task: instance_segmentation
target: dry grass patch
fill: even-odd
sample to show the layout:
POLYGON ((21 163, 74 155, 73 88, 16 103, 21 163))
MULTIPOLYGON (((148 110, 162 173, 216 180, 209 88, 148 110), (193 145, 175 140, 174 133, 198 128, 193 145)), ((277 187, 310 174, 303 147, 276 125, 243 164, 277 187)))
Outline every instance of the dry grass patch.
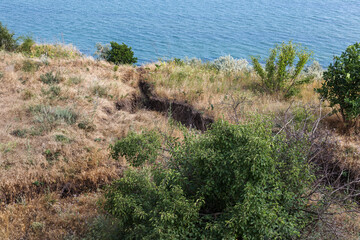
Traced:
POLYGON ((25 200, 17 204, 11 204, 1 208, 0 213, 0 239, 8 240, 19 239, 55 239, 62 239, 85 236, 89 222, 99 214, 97 210, 97 204, 100 194, 96 193, 86 194, 71 198, 63 199, 56 194, 49 192, 38 198, 29 201, 25 200))
POLYGON ((87 192, 92 192, 121 176, 125 161, 117 162, 109 158, 108 145, 117 139, 126 135, 130 129, 137 131, 146 128, 166 129, 167 119, 160 114, 143 110, 133 113, 116 110, 115 101, 128 95, 138 91, 137 86, 138 75, 132 66, 120 66, 115 73, 112 64, 78 56, 63 58, 60 53, 52 58, 48 58, 46 63, 36 58, 28 58, 20 54, 8 53, 0 51, 0 72, 2 73, 0 89, 0 177, 0 202, 1 208, 0 239, 59 239, 70 234, 78 236, 86 227, 85 219, 96 214, 95 205, 71 200, 74 195, 87 202, 87 192), (68 204, 65 208, 74 213, 67 215, 55 213, 41 202, 49 195, 54 197, 56 201, 68 204), (103 94, 97 86, 104 87, 105 93, 103 94))
MULTIPOLYGON (((247 114, 259 113, 262 114, 275 113, 287 108, 291 101, 287 101, 275 95, 271 96, 263 93, 261 86, 259 77, 252 71, 248 69, 244 69, 236 72, 220 71, 208 64, 186 64, 178 65, 174 62, 163 63, 147 65, 148 73, 145 78, 155 86, 156 94, 161 97, 178 100, 192 105, 196 108, 216 118, 220 118, 224 117, 229 120, 233 121, 233 116, 229 117, 229 113, 233 112, 236 108, 245 120, 247 114)), ((320 85, 319 80, 309 85, 305 85, 301 90, 301 95, 292 100, 299 101, 305 104, 318 104, 319 100, 313 89, 320 85)))

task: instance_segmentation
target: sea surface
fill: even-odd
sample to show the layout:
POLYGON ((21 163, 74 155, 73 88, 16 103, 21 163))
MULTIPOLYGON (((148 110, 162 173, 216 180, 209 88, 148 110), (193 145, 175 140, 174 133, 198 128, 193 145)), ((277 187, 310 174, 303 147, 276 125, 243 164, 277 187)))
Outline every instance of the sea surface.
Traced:
POLYGON ((104 44, 112 41, 123 42, 132 47, 140 63, 155 61, 159 59, 195 57, 205 60, 210 60, 229 54, 236 58, 244 58, 248 59, 252 56, 266 57, 274 44, 292 40, 305 46, 314 53, 314 59, 324 66, 332 62, 333 55, 339 55, 347 46, 360 41, 360 0, 354 0, 180 0, 48 0, 0 0, 0 21, 18 35, 31 34, 37 42, 46 43, 60 42, 73 44, 82 52, 91 56, 95 51, 95 44, 99 42, 104 44))

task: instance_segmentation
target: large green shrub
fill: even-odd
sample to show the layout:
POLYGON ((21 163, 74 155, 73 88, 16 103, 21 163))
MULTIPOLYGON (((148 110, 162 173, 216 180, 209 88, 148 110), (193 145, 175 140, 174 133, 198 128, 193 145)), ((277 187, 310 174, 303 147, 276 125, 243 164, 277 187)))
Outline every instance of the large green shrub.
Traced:
POLYGON ((196 226, 199 220, 198 214, 201 204, 188 199, 178 183, 176 182, 180 174, 170 170, 159 173, 145 169, 141 171, 127 171, 125 177, 115 182, 105 196, 107 200, 105 207, 111 215, 117 219, 119 239, 188 239, 199 238, 199 231, 196 226))
POLYGON ((118 65, 121 64, 134 64, 137 62, 137 58, 135 56, 134 58, 134 53, 131 49, 131 47, 129 47, 125 44, 123 42, 120 46, 118 43, 114 42, 110 42, 111 46, 111 48, 107 53, 105 57, 106 60, 113 63, 118 65))
POLYGON ((324 82, 321 88, 315 90, 320 93, 321 97, 329 101, 331 107, 339 106, 339 110, 345 123, 350 123, 357 119, 360 115, 360 43, 356 43, 348 47, 345 52, 342 53, 340 57, 336 56, 334 58, 334 63, 331 63, 323 75, 324 82))
POLYGON ((306 64, 309 60, 312 54, 308 52, 303 48, 300 45, 294 44, 290 41, 289 43, 282 43, 281 45, 277 45, 270 51, 270 55, 266 62, 265 68, 262 67, 258 58, 251 57, 254 69, 260 77, 262 81, 262 85, 265 90, 266 91, 272 94, 276 93, 286 97, 291 97, 299 92, 299 86, 309 82, 312 80, 313 76, 300 77, 300 74, 306 64))
POLYGON ((17 47, 17 39, 13 38, 15 34, 10 32, 6 27, 5 25, 4 27, 0 21, 0 49, 3 49, 7 51, 14 51, 17 47))
POLYGON ((152 167, 141 170, 130 170, 125 173, 124 177, 111 185, 106 194, 105 208, 116 220, 119 225, 118 232, 122 239, 261 239, 290 239, 297 236, 310 218, 304 210, 308 201, 303 196, 307 191, 312 178, 305 155, 306 144, 286 142, 281 134, 273 137, 270 128, 258 122, 246 125, 232 125, 226 122, 221 121, 213 124, 212 128, 202 135, 195 133, 186 133, 183 141, 173 139, 166 147, 170 154, 162 165, 157 164, 152 167))

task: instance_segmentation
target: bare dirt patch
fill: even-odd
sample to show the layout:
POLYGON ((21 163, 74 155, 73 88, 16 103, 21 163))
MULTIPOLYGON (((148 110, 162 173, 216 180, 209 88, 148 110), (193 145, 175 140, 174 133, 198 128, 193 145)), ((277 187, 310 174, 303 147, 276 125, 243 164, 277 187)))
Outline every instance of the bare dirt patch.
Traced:
POLYGON ((193 106, 184 102, 162 98, 158 97, 154 92, 154 86, 150 83, 145 80, 143 76, 143 71, 140 70, 140 76, 138 84, 140 94, 133 93, 128 97, 124 99, 120 100, 115 103, 117 110, 124 110, 133 113, 140 109, 145 109, 159 112, 167 116, 171 116, 175 120, 188 127, 195 128, 201 131, 206 131, 209 127, 215 120, 211 117, 207 116, 203 113, 194 108, 193 106))

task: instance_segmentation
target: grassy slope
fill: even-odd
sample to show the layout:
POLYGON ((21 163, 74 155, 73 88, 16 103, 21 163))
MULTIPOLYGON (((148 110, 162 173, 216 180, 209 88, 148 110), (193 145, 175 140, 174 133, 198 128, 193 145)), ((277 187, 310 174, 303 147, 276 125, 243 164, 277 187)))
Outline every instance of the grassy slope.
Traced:
POLYGON ((90 191, 95 192, 101 186, 118 177, 122 170, 122 164, 108 158, 108 145, 114 140, 127 134, 130 128, 138 130, 144 127, 163 126, 165 119, 159 114, 154 112, 140 111, 133 114, 116 110, 114 101, 136 90, 137 73, 133 67, 121 67, 114 73, 113 66, 105 62, 98 62, 91 59, 79 57, 68 59, 50 59, 48 65, 41 63, 39 59, 29 59, 20 54, 0 53, 0 71, 2 75, 0 87, 0 179, 0 240, 5 238, 16 239, 26 236, 35 239, 38 231, 44 232, 42 238, 61 238, 71 229, 84 223, 82 214, 76 212, 76 208, 87 208, 92 211, 85 211, 85 216, 96 214, 92 194, 88 202, 83 195, 72 200, 61 199, 61 195, 66 196, 90 191), (52 86, 40 82, 40 76, 49 72, 58 72, 61 82, 52 86), (43 227, 37 227, 35 231, 32 226, 34 222, 43 223, 43 227), (74 116, 76 116, 76 122, 65 120, 74 116), (49 193, 54 198, 50 202, 46 200, 49 193), (38 67, 28 67, 28 60, 33 65, 38 67), (63 205, 59 210, 57 205, 63 205))
MULTIPOLYGON (((122 65, 115 73, 113 65, 105 62, 70 54, 66 58, 55 56, 46 64, 35 58, 28 58, 22 55, 0 52, 0 119, 0 239, 60 239, 71 236, 80 236, 86 232, 88 223, 99 214, 95 204, 101 197, 101 186, 120 176, 126 164, 125 160, 117 162, 108 158, 108 146, 117 138, 125 136, 130 128, 138 131, 144 128, 156 128, 162 131, 167 130, 167 119, 159 113, 143 110, 133 112, 119 111, 115 108, 115 102, 138 93, 137 83, 139 76, 136 68, 122 65), (59 73, 60 83, 50 86, 40 81, 41 76, 49 72, 59 73)), ((224 118, 230 121, 246 121, 246 116, 253 113, 280 115, 289 107, 290 102, 276 97, 260 94, 259 81, 254 73, 245 71, 237 73, 220 72, 205 66, 179 66, 174 63, 162 63, 159 68, 153 64, 147 65, 146 79, 154 84, 158 96, 186 102, 216 118, 224 118)), ((344 151, 339 151, 339 158, 346 164, 354 168, 358 166, 360 140, 355 136, 343 136, 334 132, 334 136, 339 140, 344 151)), ((294 100, 293 106, 319 106, 319 100, 313 91, 314 87, 319 86, 318 80, 302 89, 302 97, 294 100)), ((333 117, 328 119, 331 127, 338 124, 337 119, 333 117)), ((354 226, 348 231, 356 231, 354 226)))

